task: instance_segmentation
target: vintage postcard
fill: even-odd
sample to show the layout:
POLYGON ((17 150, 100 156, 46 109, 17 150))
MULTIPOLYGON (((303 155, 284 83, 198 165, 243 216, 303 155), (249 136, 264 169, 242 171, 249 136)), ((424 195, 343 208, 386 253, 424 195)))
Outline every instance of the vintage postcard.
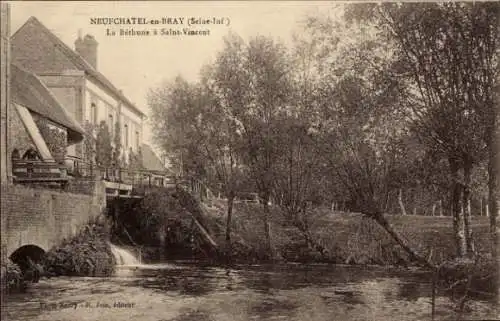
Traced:
POLYGON ((1 319, 9 321, 161 321, 187 321, 476 320, 499 320, 498 217, 500 201, 499 58, 500 2, 156 1, 1 1, 1 103, 1 319))

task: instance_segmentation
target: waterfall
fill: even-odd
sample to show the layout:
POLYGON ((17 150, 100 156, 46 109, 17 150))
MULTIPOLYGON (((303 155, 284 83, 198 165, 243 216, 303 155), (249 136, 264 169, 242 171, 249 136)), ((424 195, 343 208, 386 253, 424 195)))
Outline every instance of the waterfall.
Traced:
POLYGON ((118 265, 123 265, 134 266, 141 265, 140 258, 139 260, 129 251, 123 248, 122 248, 110 243, 110 247, 118 265))

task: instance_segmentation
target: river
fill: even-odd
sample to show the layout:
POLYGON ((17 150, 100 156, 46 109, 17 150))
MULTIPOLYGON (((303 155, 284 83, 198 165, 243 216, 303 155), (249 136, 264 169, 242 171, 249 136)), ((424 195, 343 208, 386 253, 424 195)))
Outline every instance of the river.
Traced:
MULTIPOLYGON (((28 289, 27 293, 8 296, 2 311, 2 320, 18 320, 34 321, 49 320, 71 321, 86 320, 120 321, 125 320, 184 321, 294 320, 429 320, 431 315, 430 295, 432 290, 424 272, 383 268, 334 265, 308 265, 296 264, 236 266, 230 269, 200 265, 194 262, 179 261, 165 264, 118 266, 116 276, 109 278, 63 277, 42 280, 28 289)), ((471 305, 472 311, 464 315, 466 319, 498 319, 497 302, 474 300, 471 305)), ((451 309, 452 303, 448 297, 437 296, 436 319, 453 319, 457 317, 451 309)))

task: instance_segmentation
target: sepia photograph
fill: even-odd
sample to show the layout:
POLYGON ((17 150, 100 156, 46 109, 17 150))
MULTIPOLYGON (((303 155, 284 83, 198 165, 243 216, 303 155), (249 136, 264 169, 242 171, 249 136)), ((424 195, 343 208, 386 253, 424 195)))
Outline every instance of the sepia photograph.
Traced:
POLYGON ((500 320, 499 272, 500 148, 500 1, 407 2, 378 1, 1 1, 0 86, 1 321, 301 321, 500 320))

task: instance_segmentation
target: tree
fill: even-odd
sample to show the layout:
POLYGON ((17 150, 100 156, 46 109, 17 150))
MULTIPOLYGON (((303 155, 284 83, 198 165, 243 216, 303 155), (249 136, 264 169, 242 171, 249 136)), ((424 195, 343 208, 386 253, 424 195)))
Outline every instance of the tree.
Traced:
POLYGON ((312 44, 296 39, 295 45, 292 49, 290 58, 292 67, 291 72, 292 99, 289 105, 280 110, 279 116, 280 138, 277 148, 279 156, 273 170, 273 198, 281 209, 289 223, 297 228, 304 238, 305 243, 309 248, 317 250, 323 255, 324 249, 314 241, 310 228, 312 221, 311 205, 322 201, 324 196, 319 194, 326 192, 322 188, 322 160, 314 146, 313 134, 311 130, 311 124, 315 118, 317 80, 314 65, 314 41, 312 44))
POLYGON ((276 43, 273 39, 260 36, 251 39, 247 44, 240 38, 235 35, 229 35, 225 40, 225 47, 219 55, 217 63, 220 68, 216 70, 215 84, 216 94, 225 110, 230 110, 230 115, 234 120, 237 132, 241 135, 241 160, 249 170, 251 176, 255 182, 263 205, 264 213, 263 222, 268 253, 272 253, 272 249, 269 220, 270 213, 269 204, 273 190, 273 170, 279 155, 278 149, 280 136, 279 129, 279 114, 281 110, 286 109, 289 102, 292 87, 289 75, 290 69, 287 50, 282 44, 276 43))
POLYGON ((105 168, 109 168, 112 164, 113 154, 113 149, 111 143, 111 138, 108 126, 105 121, 101 121, 97 130, 96 141, 96 161, 97 165, 105 168))
POLYGON ((93 168, 96 162, 96 145, 95 130, 96 130, 94 125, 87 121, 83 125, 85 131, 84 134, 83 146, 84 158, 85 163, 89 166, 90 173, 92 174, 93 168))
POLYGON ((204 159, 198 154, 199 147, 195 129, 192 125, 196 123, 196 118, 198 114, 197 105, 194 101, 195 94, 193 86, 178 75, 175 79, 149 91, 148 96, 148 104, 151 109, 152 115, 152 126, 154 139, 162 149, 172 155, 172 160, 178 171, 183 176, 192 176, 199 179, 203 178, 205 174, 205 168, 204 159))
POLYGON ((497 65, 498 3, 461 3, 386 4, 361 7, 351 7, 351 17, 372 20, 385 40, 394 46, 393 74, 398 74, 397 80, 404 85, 405 103, 401 105, 413 121, 413 128, 422 142, 431 150, 442 155, 448 159, 450 173, 452 177, 452 205, 457 251, 457 255, 463 256, 473 251, 473 247, 470 226, 470 212, 461 209, 469 202, 472 170, 486 156, 487 146, 493 146, 485 137, 491 137, 492 121, 495 108, 493 101, 493 89, 496 82, 498 69, 497 65))
POLYGON ((318 150, 318 155, 322 156, 336 179, 348 193, 349 200, 348 206, 351 211, 360 212, 373 219, 389 233, 394 239, 414 260, 426 266, 433 267, 432 263, 412 247, 389 223, 384 213, 390 191, 401 187, 393 174, 404 172, 409 160, 419 155, 406 148, 406 141, 411 134, 408 130, 408 118, 397 108, 402 101, 400 84, 392 79, 389 69, 391 61, 390 49, 387 43, 377 41, 376 35, 371 35, 361 26, 351 26, 338 22, 312 18, 307 21, 306 30, 311 32, 313 41, 321 43, 316 54, 320 79, 315 100, 317 115, 311 127, 318 150), (318 41, 326 37, 327 41, 318 41))
POLYGON ((121 130, 120 123, 116 121, 114 128, 113 143, 112 164, 116 167, 120 167, 124 165, 125 164, 121 164, 121 157, 120 159, 122 146, 121 143, 121 130))
POLYGON ((216 185, 221 187, 227 201, 226 226, 225 237, 228 256, 231 254, 231 232, 233 204, 245 175, 245 171, 241 164, 241 155, 242 139, 239 124, 233 112, 234 110, 227 105, 224 95, 220 93, 217 84, 230 71, 231 65, 227 65, 224 61, 224 56, 222 52, 213 66, 206 66, 202 72, 202 80, 197 90, 196 101, 199 111, 195 126, 202 147, 199 152, 207 161, 208 168, 215 178, 216 185))
POLYGON ((222 188, 222 192, 227 199, 227 210, 226 233, 227 253, 230 254, 231 248, 231 227, 233 202, 237 192, 241 175, 237 152, 239 138, 236 124, 230 114, 230 110, 224 107, 216 97, 214 85, 216 81, 215 69, 219 68, 224 69, 224 65, 205 66, 202 75, 200 83, 189 83, 179 77, 164 87, 151 91, 150 100, 151 105, 158 114, 157 121, 155 125, 158 142, 171 152, 181 156, 182 164, 184 171, 193 174, 197 177, 206 179, 208 186, 214 189, 222 188))

